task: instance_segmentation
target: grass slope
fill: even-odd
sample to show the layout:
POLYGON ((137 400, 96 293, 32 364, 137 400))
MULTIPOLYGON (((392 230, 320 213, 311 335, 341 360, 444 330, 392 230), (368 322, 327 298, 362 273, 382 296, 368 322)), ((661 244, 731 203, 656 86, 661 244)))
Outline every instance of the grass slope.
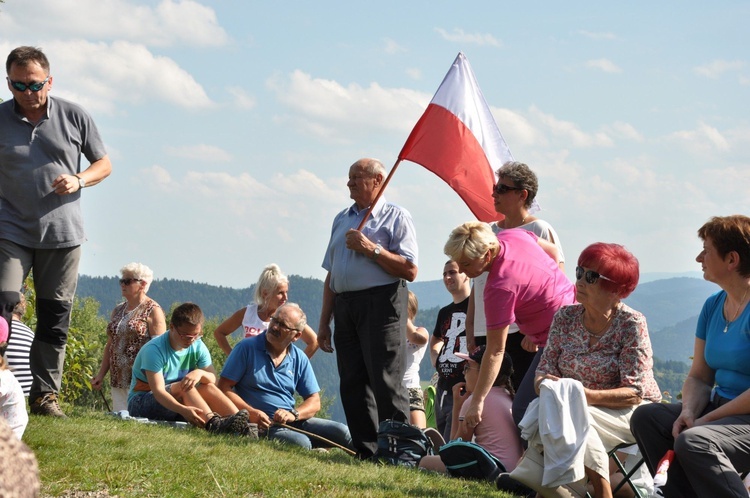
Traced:
POLYGON ((356 461, 338 449, 323 454, 266 441, 250 441, 244 438, 211 435, 202 430, 190 429, 185 430, 122 421, 101 413, 78 411, 65 420, 32 416, 23 439, 38 456, 44 496, 71 496, 73 492, 101 492, 96 496, 143 497, 265 497, 289 496, 340 497, 389 497, 412 496, 447 497, 467 496, 478 497, 509 497, 488 483, 466 481, 409 469, 381 466, 356 461))

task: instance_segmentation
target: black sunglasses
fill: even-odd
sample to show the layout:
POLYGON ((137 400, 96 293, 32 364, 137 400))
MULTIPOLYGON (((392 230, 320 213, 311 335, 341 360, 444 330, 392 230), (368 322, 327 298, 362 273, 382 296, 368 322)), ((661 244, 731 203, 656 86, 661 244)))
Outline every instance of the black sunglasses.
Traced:
POLYGON ((143 281, 141 279, 133 278, 129 278, 125 279, 120 279, 119 282, 122 285, 128 286, 134 282, 139 282, 143 281))
POLYGON ((503 194, 510 191, 517 191, 526 190, 522 188, 505 185, 505 184, 498 183, 493 186, 493 191, 498 194, 503 194))
POLYGON ((28 89, 35 93, 40 91, 49 80, 51 76, 48 76, 45 80, 41 82, 33 83, 25 84, 27 83, 13 81, 9 79, 8 80, 13 88, 20 92, 24 92, 28 89))
POLYGON ((584 270, 584 267, 576 266, 576 279, 579 280, 585 276, 585 279, 588 284, 592 284, 596 283, 598 279, 608 280, 606 281, 614 282, 614 280, 602 275, 595 271, 591 270, 584 270))

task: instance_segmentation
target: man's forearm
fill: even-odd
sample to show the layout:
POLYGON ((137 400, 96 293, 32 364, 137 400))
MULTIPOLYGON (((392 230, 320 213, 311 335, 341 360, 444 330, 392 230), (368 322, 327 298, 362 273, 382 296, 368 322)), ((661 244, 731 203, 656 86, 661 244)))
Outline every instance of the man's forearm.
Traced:
POLYGON ((323 294, 320 320, 318 329, 330 326, 335 302, 335 294, 330 287, 330 273, 328 273, 324 282, 323 294))
POLYGON ((105 157, 91 163, 89 167, 77 175, 79 177, 84 179, 87 187, 98 184, 111 174, 112 167, 108 156, 103 156, 105 157))
POLYGON ((375 260, 388 274, 413 282, 416 278, 418 270, 417 266, 399 254, 387 251, 386 249, 382 249, 381 253, 375 260))

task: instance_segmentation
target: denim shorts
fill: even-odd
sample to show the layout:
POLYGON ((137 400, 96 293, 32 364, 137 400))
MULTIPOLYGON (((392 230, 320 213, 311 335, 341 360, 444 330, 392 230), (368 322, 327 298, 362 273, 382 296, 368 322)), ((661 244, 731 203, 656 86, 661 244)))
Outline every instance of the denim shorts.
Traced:
POLYGON ((162 406, 155 398, 152 392, 143 392, 135 395, 128 403, 128 411, 131 417, 141 417, 155 420, 176 421, 182 421, 186 420, 181 415, 162 406))

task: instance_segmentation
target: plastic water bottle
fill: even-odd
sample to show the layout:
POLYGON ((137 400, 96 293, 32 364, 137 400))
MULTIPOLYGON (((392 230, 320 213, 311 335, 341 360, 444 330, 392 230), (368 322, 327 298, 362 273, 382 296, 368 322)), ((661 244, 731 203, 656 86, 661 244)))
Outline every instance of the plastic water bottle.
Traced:
POLYGON ((668 450, 659 462, 657 468, 656 473, 653 480, 656 487, 662 487, 666 484, 667 480, 667 475, 669 467, 674 458, 674 450, 668 450))

